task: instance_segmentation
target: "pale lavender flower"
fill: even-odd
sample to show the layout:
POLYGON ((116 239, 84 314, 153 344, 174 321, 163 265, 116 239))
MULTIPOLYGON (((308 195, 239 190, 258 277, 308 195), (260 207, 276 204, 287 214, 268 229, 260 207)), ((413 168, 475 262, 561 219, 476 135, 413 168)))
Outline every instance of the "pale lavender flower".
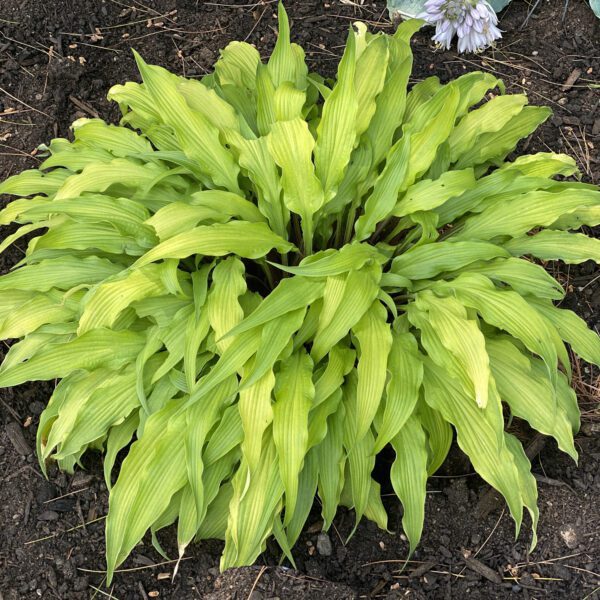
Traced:
POLYGON ((480 52, 502 36, 497 26, 498 20, 495 12, 486 0, 427 0, 424 6, 425 12, 418 16, 436 27, 436 32, 432 38, 440 48, 449 49, 454 36, 458 35, 458 52, 480 52))

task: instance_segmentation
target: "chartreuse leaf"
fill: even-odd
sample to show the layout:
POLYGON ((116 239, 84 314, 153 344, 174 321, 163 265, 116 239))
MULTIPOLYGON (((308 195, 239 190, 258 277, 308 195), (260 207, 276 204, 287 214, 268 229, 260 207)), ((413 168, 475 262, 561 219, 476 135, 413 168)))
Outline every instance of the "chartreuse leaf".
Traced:
POLYGON ((20 290, 2 290, 0 293, 0 318, 3 318, 11 314, 14 309, 35 298, 38 294, 34 291, 20 290))
POLYGON ((0 339, 10 339, 23 337, 35 331, 41 326, 46 324, 68 322, 74 320, 77 315, 79 301, 81 293, 65 300, 59 292, 33 295, 24 302, 16 296, 14 304, 9 312, 0 317, 0 339))
POLYGON ((316 253, 302 260, 298 266, 294 267, 277 264, 277 268, 290 273, 307 277, 330 277, 343 274, 351 270, 361 269, 366 263, 374 261, 380 264, 387 262, 387 258, 369 244, 353 243, 345 246, 338 251, 331 249, 316 253))
POLYGON ((228 215, 209 207, 192 205, 185 202, 173 202, 163 207, 147 220, 147 224, 153 228, 157 235, 160 241, 164 241, 174 236, 189 230, 199 224, 204 223, 217 222, 221 223, 229 220, 228 215))
MULTIPOLYGON (((357 111, 356 134, 359 138, 367 130, 377 109, 377 100, 384 87, 388 66, 390 52, 388 48, 390 41, 381 35, 370 40, 364 50, 357 58, 355 73, 355 84, 357 104, 357 111)), ((367 35, 365 26, 365 36, 367 35)))
POLYGON ((407 86, 412 66, 412 56, 409 44, 409 40, 413 33, 420 27, 421 23, 417 20, 401 24, 394 37, 388 38, 389 59, 385 82, 380 94, 376 97, 376 108, 375 113, 370 121, 368 130, 365 134, 372 149, 372 161, 373 167, 377 166, 387 153, 392 145, 392 140, 395 132, 402 125, 406 103, 407 86))
POLYGON ((392 335, 389 327, 386 322, 387 316, 387 310, 379 301, 375 301, 361 319, 352 329, 358 342, 359 352, 357 371, 358 376, 356 406, 356 442, 360 441, 368 432, 379 407, 386 382, 388 357, 392 343, 392 335))
POLYGON ((178 92, 184 97, 187 104, 192 110, 200 113, 215 127, 223 134, 230 129, 238 131, 242 125, 240 117, 232 106, 217 94, 215 90, 209 88, 198 81, 193 79, 188 80, 180 78, 177 85, 178 92))
POLYGON ((284 489, 279 473, 277 452, 273 437, 269 437, 258 464, 258 468, 248 482, 248 470, 243 461, 232 480, 233 495, 229 504, 229 515, 224 550, 220 565, 223 570, 234 566, 250 564, 256 559, 263 549, 264 542, 271 531, 274 515, 281 503, 284 489))
POLYGON ((0 386, 4 387, 18 385, 27 381, 36 380, 46 380, 61 378, 78 369, 92 369, 102 366, 118 367, 132 360, 143 347, 144 339, 142 334, 131 331, 113 331, 105 329, 97 329, 65 343, 50 345, 25 362, 20 363, 3 370, 0 374, 0 386))
POLYGON ((491 240, 496 237, 504 235, 515 237, 523 235, 535 227, 550 225, 563 214, 567 214, 582 206, 597 204, 600 197, 600 193, 595 191, 575 190, 566 190, 560 193, 553 193, 541 191, 534 191, 527 194, 523 197, 514 197, 494 204, 478 215, 472 217, 466 221, 464 227, 451 237, 457 240, 463 240, 471 238, 482 240, 491 240))
POLYGON ((294 246, 276 235, 263 223, 253 223, 233 221, 225 224, 216 224, 208 226, 200 226, 175 236, 157 245, 137 261, 134 266, 139 267, 167 258, 185 258, 193 254, 198 254, 210 256, 221 256, 232 253, 245 258, 258 258, 265 255, 273 248, 283 253, 290 251, 294 246))
POLYGON ((116 157, 123 158, 129 156, 152 151, 152 147, 149 141, 142 136, 132 130, 105 123, 105 122, 98 118, 91 119, 85 118, 76 120, 72 125, 75 140, 82 142, 92 148, 101 148, 108 151, 116 157))
POLYGON ((282 280, 274 290, 261 302, 259 306, 238 325, 228 332, 228 335, 236 335, 266 323, 289 312, 302 308, 312 303, 323 295, 324 282, 317 280, 300 277, 295 277, 282 280))
POLYGON ((4 373, 13 367, 20 364, 29 359, 44 348, 50 348, 55 344, 70 341, 76 329, 76 322, 66 323, 47 325, 41 326, 38 331, 31 333, 20 341, 12 345, 6 355, 0 367, 0 374, 4 373))
POLYGON ((405 134, 394 146, 388 155, 384 169, 375 183, 373 191, 365 205, 365 213, 356 221, 356 239, 361 241, 368 237, 375 229, 377 223, 389 215, 395 206, 400 190, 406 186, 408 164, 411 150, 411 139, 410 135, 405 134))
MULTIPOLYGON (((139 256, 144 253, 144 249, 135 237, 119 230, 113 225, 101 223, 81 223, 71 220, 66 220, 38 238, 34 238, 30 244, 30 261, 32 256, 44 250, 67 250, 72 251, 58 254, 56 256, 65 256, 77 250, 86 251, 90 249, 95 249, 97 254, 106 253, 114 255, 122 255, 139 256)), ((52 256, 51 251, 47 256, 41 255, 41 259, 52 256)))
POLYGON ((292 83, 301 89, 306 88, 306 67, 303 60, 303 51, 299 46, 290 43, 290 34, 289 21, 283 3, 279 3, 278 10, 279 35, 274 49, 268 63, 268 71, 275 87, 277 88, 286 83, 292 83), (302 57, 300 61, 297 59, 300 52, 302 57))
POLYGON ((193 310, 192 306, 189 304, 176 313, 173 320, 168 328, 160 329, 157 334, 157 338, 165 345, 168 351, 159 367, 154 369, 151 380, 152 384, 156 383, 159 379, 168 374, 179 362, 184 357, 186 346, 185 330, 190 320, 193 310))
POLYGON ((428 453, 426 434, 419 419, 414 415, 409 417, 393 439, 392 444, 396 457, 390 472, 390 479, 395 492, 402 502, 404 510, 402 520, 403 528, 409 540, 411 555, 420 539, 423 527, 426 489, 428 453))
POLYGON ((348 499, 345 503, 342 498, 341 502, 354 508, 356 515, 356 527, 360 519, 365 513, 369 500, 371 484, 370 474, 375 464, 375 457, 372 453, 374 439, 370 430, 359 438, 359 427, 361 427, 361 418, 357 392, 358 384, 358 376, 355 369, 349 375, 343 391, 343 403, 345 410, 344 430, 343 441, 347 456, 345 480, 345 487, 348 491, 348 499))
POLYGON ((130 199, 108 197, 92 194, 87 194, 79 198, 55 201, 47 205, 35 207, 23 213, 25 218, 36 220, 49 218, 53 215, 67 215, 76 221, 95 223, 106 222, 106 214, 112 214, 111 222, 114 226, 127 233, 148 243, 155 243, 155 238, 151 229, 142 223, 150 214, 143 205, 130 199))
POLYGON ((421 397, 417 406, 418 414, 424 428, 427 433, 428 449, 427 473, 429 477, 436 472, 446 459, 452 443, 453 437, 453 432, 451 427, 448 422, 444 419, 440 413, 432 408, 421 397))
POLYGON ((132 412, 125 420, 120 423, 114 425, 109 431, 106 446, 106 454, 104 458, 104 465, 103 469, 105 482, 109 491, 111 490, 112 486, 111 474, 118 454, 131 440, 139 422, 139 418, 136 412, 132 412))
MULTIPOLYGON (((330 415, 337 410, 340 405, 342 394, 341 388, 337 388, 336 391, 329 395, 327 399, 317 404, 316 399, 312 409, 309 414, 309 431, 308 444, 309 450, 320 444, 324 439, 327 434, 327 420, 330 415)), ((315 398, 317 392, 315 389, 315 398)))
POLYGON ((46 292, 52 288, 57 288, 61 290, 68 290, 80 285, 92 285, 117 274, 122 267, 106 259, 93 256, 82 258, 77 258, 65 256, 51 260, 43 260, 38 263, 22 267, 4 275, 0 279, 0 290, 34 290, 40 292, 46 292))
POLYGON ((275 88, 268 68, 261 64, 257 68, 256 87, 257 125, 259 132, 262 136, 266 136, 270 131, 272 125, 277 119, 275 104, 275 88))
POLYGON ((356 44, 354 32, 350 32, 348 36, 345 51, 338 68, 338 80, 331 93, 325 101, 323 106, 321 119, 317 131, 317 136, 314 152, 315 173, 322 185, 325 202, 329 201, 334 195, 342 178, 343 173, 349 162, 351 153, 354 147, 357 134, 357 124, 358 106, 357 93, 355 85, 356 67, 356 44))
POLYGON ((392 440, 405 424, 413 412, 418 401, 423 375, 423 368, 416 339, 412 334, 407 332, 399 333, 392 331, 392 342, 387 366, 389 377, 386 388, 383 413, 380 422, 377 426, 378 433, 373 452, 378 453, 392 440))
MULTIPOLYGON (((555 386, 557 407, 563 410, 571 425, 573 436, 580 430, 581 418, 577 396, 573 388, 571 387, 570 380, 566 375, 559 373, 556 388, 555 386)), ((536 378, 548 377, 543 362, 538 359, 531 357, 531 368, 536 378)))
POLYGON ((466 169, 461 171, 448 171, 435 180, 424 179, 410 186, 400 200, 395 205, 392 214, 399 217, 407 215, 418 211, 431 210, 443 204, 449 199, 462 194, 476 185, 473 169, 466 169))
POLYGON ((260 344, 260 331, 253 330, 239 334, 234 341, 223 353, 207 373, 199 379, 191 394, 187 404, 192 404, 196 402, 201 401, 218 385, 223 382, 226 378, 240 371, 246 363, 256 352, 260 344))
POLYGON ((439 217, 440 225, 451 223, 459 217, 471 212, 481 212, 487 204, 492 203, 499 194, 511 192, 519 193, 519 186, 525 186, 526 191, 535 188, 529 180, 525 183, 519 172, 514 172, 500 168, 488 175, 477 179, 474 187, 450 199, 438 206, 435 210, 439 217))
MULTIPOLYGON (((305 459, 303 468, 299 477, 299 494, 294 513, 287 526, 285 531, 288 543, 288 547, 293 547, 297 541, 301 533, 313 505, 318 481, 318 467, 316 450, 308 452, 305 459)), ((285 554, 292 558, 290 550, 285 554)))
POLYGON ((153 163, 143 165, 127 159, 115 159, 107 163, 93 163, 87 166, 78 174, 74 174, 67 178, 55 194, 55 200, 76 198, 85 192, 104 192, 114 185, 118 185, 133 189, 150 185, 159 175, 168 175, 168 171, 153 163))
POLYGON ((237 87, 244 87, 250 90, 255 89, 255 82, 257 67, 260 62, 260 55, 254 46, 245 42, 240 42, 234 41, 230 43, 220 52, 221 56, 215 65, 215 73, 220 81, 221 86, 229 85, 237 87))
POLYGON ((36 196, 33 198, 28 198, 16 200, 8 203, 4 207, 0 212, 0 225, 6 225, 14 222, 23 223, 33 220, 30 218, 26 218, 21 216, 27 211, 35 207, 42 206, 46 206, 51 202, 48 198, 41 196, 36 196))
POLYGON ((64 181, 71 173, 66 170, 58 169, 47 173, 43 173, 38 170, 28 170, 8 178, 0 184, 0 194, 11 194, 19 196, 29 196, 35 194, 43 194, 47 196, 53 196, 61 187, 64 181))
POLYGON ((434 244, 428 244, 416 247, 393 259, 390 272, 404 277, 409 280, 422 279, 428 279, 445 272, 449 272, 458 270, 477 261, 510 256, 503 248, 490 243, 475 241, 454 242, 444 241, 434 244))
POLYGON ((339 390, 344 381, 344 377, 350 372, 354 365, 355 361, 355 352, 349 348, 339 345, 333 347, 329 353, 327 366, 315 383, 315 406, 317 406, 330 398, 335 392, 339 390))
POLYGON ((230 478, 233 469, 240 457, 239 448, 235 447, 212 463, 208 464, 203 476, 203 482, 205 493, 206 514, 196 536, 196 540, 204 539, 205 537, 212 538, 224 539, 227 525, 228 506, 224 504, 225 500, 229 502, 232 495, 231 483, 225 480, 230 478), (209 519, 216 519, 216 523, 211 523, 209 519))
POLYGON ((291 352, 290 339, 302 325, 306 312, 306 308, 300 308, 271 320, 261 328, 261 340, 255 358, 254 364, 242 383, 241 389, 254 383, 272 368, 275 362, 291 352))
POLYGON ((239 303, 238 297, 245 293, 247 288, 244 276, 245 272, 243 263, 235 257, 231 256, 218 264, 212 272, 212 285, 207 305, 208 319, 217 339, 216 343, 219 352, 223 353, 233 340, 233 338, 221 339, 225 334, 242 321, 244 314, 243 310, 239 303))
POLYGON ((196 538, 197 542, 206 539, 216 539, 225 540, 229 510, 229 506, 233 493, 233 488, 231 483, 225 483, 218 489, 218 494, 213 502, 209 505, 206 516, 197 534, 196 538))
POLYGON ((600 240, 591 238, 583 234, 549 230, 543 230, 532 236, 525 236, 514 238, 508 242, 504 246, 510 253, 516 256, 528 255, 544 260, 560 260, 568 264, 578 264, 591 259, 600 264, 600 240))
POLYGON ((244 440, 242 444, 242 450, 251 477, 258 465, 262 450, 264 432, 273 420, 272 393, 275 383, 275 375, 271 369, 250 385, 246 385, 245 378, 241 379, 245 387, 240 393, 239 402, 239 410, 244 431, 244 440))
POLYGON ((198 368, 198 355, 202 344, 209 332, 210 328, 209 316, 208 311, 204 309, 207 297, 208 278, 213 265, 205 265, 192 274, 192 288, 194 307, 193 314, 189 315, 186 329, 184 342, 183 367, 188 391, 195 387, 198 368))
MULTIPOLYGON (((490 373, 489 362, 485 346, 485 339, 476 321, 468 318, 466 310, 462 304, 452 298, 439 299, 431 293, 424 292, 418 295, 416 302, 417 308, 427 311, 428 323, 444 348, 451 353, 464 370, 473 388, 475 401, 479 407, 484 408, 488 401, 488 390, 490 383, 490 373)), ((435 359, 429 347, 429 354, 435 359)), ((427 349, 427 344, 423 338, 423 342, 427 349)))
POLYGON ((193 501, 190 511, 192 519, 191 535, 179 537, 179 553, 181 557, 185 547, 194 536, 204 518, 206 507, 205 493, 203 481, 205 466, 202 456, 204 446, 210 431, 218 420, 225 404, 235 393, 237 385, 237 379, 232 376, 216 387, 211 395, 203 402, 195 403, 186 410, 185 450, 188 479, 190 483, 190 494, 193 501))
POLYGON ((73 374, 65 379, 53 395, 43 419, 41 419, 41 435, 38 435, 38 451, 42 454, 40 458, 44 461, 71 431, 81 406, 87 402, 92 394, 105 382, 107 375, 111 379, 107 381, 109 385, 116 376, 108 374, 107 370, 98 369, 90 373, 81 372, 73 374))
POLYGON ((255 205, 250 201, 237 194, 226 192, 219 190, 204 190, 190 195, 190 203, 194 206, 210 208, 219 213, 251 222, 264 222, 265 220, 255 205))
MULTIPOLYGON (((318 328, 315 334, 311 354, 315 361, 319 362, 322 357, 354 327, 370 307, 378 292, 377 282, 380 277, 380 271, 378 267, 373 266, 355 271, 351 271, 344 277, 339 286, 325 288, 324 297, 325 305, 320 315, 318 328)), ((333 279, 328 277, 328 284, 333 279)))
POLYGON ((577 453, 573 441, 571 424, 562 406, 554 407, 554 394, 550 381, 544 376, 540 376, 532 370, 529 358, 507 339, 497 339, 488 339, 486 345, 490 358, 490 364, 500 396, 509 406, 513 414, 528 421, 533 428, 545 434, 554 436, 560 448, 577 460, 577 453))
POLYGON ((166 70, 156 66, 147 65, 138 54, 134 52, 137 64, 147 89, 165 124, 173 129, 183 150, 188 157, 198 163, 201 168, 216 184, 234 192, 238 190, 237 177, 239 170, 230 153, 224 148, 219 139, 218 131, 202 114, 191 109, 177 88, 177 79, 166 70))
POLYGON ((343 425, 345 417, 345 410, 344 405, 340 404, 338 409, 327 418, 327 434, 317 450, 318 458, 318 493, 322 504, 323 530, 328 530, 337 511, 344 482, 344 475, 346 456, 343 445, 343 425))
POLYGON ((535 480, 530 473, 526 480, 527 486, 521 481, 519 465, 517 465, 513 454, 507 446, 502 430, 503 424, 500 403, 489 403, 485 409, 478 408, 471 400, 465 390, 457 380, 444 374, 444 370, 426 360, 424 382, 426 402, 439 413, 456 428, 458 445, 467 454, 478 473, 505 497, 518 532, 522 521, 523 505, 528 506, 529 487, 535 488, 535 480))
POLYGON ((313 361, 305 351, 298 351, 282 363, 275 389, 275 401, 273 405, 273 437, 279 460, 279 470, 285 491, 285 500, 286 512, 284 524, 288 524, 294 512, 298 494, 298 478, 308 446, 308 415, 314 399, 314 386, 312 382, 313 361))
POLYGON ((159 296, 165 293, 165 288, 161 278, 161 270, 159 266, 150 264, 144 267, 124 273, 123 277, 105 282, 91 289, 84 301, 84 310, 80 318, 78 333, 80 335, 93 329, 112 326, 122 311, 134 302, 148 297, 159 296))
POLYGON ((438 148, 446 141, 453 128, 460 99, 460 95, 456 86, 449 84, 441 89, 429 100, 416 110, 414 115, 404 126, 405 134, 411 132, 410 164, 406 177, 406 186, 410 185, 427 171, 432 164, 438 152, 438 148))
POLYGON ((530 547, 530 551, 534 550, 537 544, 537 528, 539 517, 539 510, 537 504, 538 497, 536 481, 531 472, 531 464, 522 445, 514 435, 505 432, 504 436, 506 445, 512 456, 517 470, 523 503, 529 512, 532 524, 532 541, 530 547))
POLYGON ((456 168, 460 169, 470 166, 478 165, 489 161, 493 162, 503 160, 516 146, 520 139, 527 137, 532 132, 542 123, 550 117, 551 111, 547 107, 526 106, 507 123, 500 131, 483 133, 477 138, 477 142, 465 153, 459 159, 456 164, 456 168))
POLYGON ((586 225, 590 227, 595 227, 600 224, 600 205, 596 206, 582 207, 571 213, 561 217, 550 226, 553 229, 563 230, 572 229, 574 230, 586 225))
POLYGON ((457 124, 448 139, 450 154, 450 162, 455 162, 464 154, 472 149, 473 145, 477 143, 477 139, 481 134, 501 131, 510 120, 521 111, 527 103, 527 97, 523 95, 507 95, 505 96, 496 96, 478 109, 466 114, 457 124))
POLYGON ((443 87, 440 82, 438 77, 427 77, 426 79, 415 84, 407 95, 404 117, 404 121, 412 121, 418 109, 420 109, 443 87))
POLYGON ((255 187, 257 198, 258 209, 268 220, 273 231, 284 238, 286 234, 285 230, 289 219, 289 213, 285 208, 280 196, 282 186, 276 164, 269 150, 268 137, 246 140, 239 136, 227 138, 239 154, 239 164, 245 171, 255 187))
POLYGON ((539 177, 551 177, 554 175, 559 175, 570 176, 578 173, 577 163, 573 158, 568 155, 550 152, 544 153, 540 152, 532 155, 525 155, 516 157, 514 161, 505 163, 501 166, 501 170, 517 171, 523 175, 539 177))
POLYGON ((313 214, 320 209, 324 201, 323 190, 320 182, 315 173, 315 168, 312 162, 312 155, 315 142, 304 120, 297 118, 292 120, 275 123, 268 138, 269 150, 274 160, 282 171, 281 183, 283 188, 283 199, 287 209, 301 216, 307 251, 309 252, 312 247, 313 223, 313 214))
POLYGON ((189 202, 174 202, 166 205, 156 212, 146 223, 154 229, 161 241, 188 230, 203 222, 225 222, 232 218, 238 218, 250 222, 260 222, 265 220, 255 205, 236 194, 219 190, 206 190, 190 195, 189 202))
POLYGON ((561 300, 564 296, 564 291, 558 282, 541 266, 528 261, 514 258, 499 258, 485 263, 474 263, 466 267, 462 271, 475 272, 487 276, 493 281, 507 284, 514 290, 523 295, 530 294, 540 298, 545 298, 553 300, 561 300))
MULTIPOLYGON (((50 221, 41 221, 43 222, 38 222, 21 226, 16 232, 5 237, 0 244, 0 253, 4 252, 6 249, 16 241, 28 234, 34 231, 48 227, 50 225, 50 221)), ((38 240, 42 238, 34 238, 34 242, 40 241, 38 240)))
POLYGON ((179 409, 181 402, 174 399, 161 410, 149 417, 144 430, 144 435, 134 443, 122 466, 117 482, 112 489, 110 499, 110 513, 106 523, 107 555, 107 580, 111 581, 116 567, 121 563, 153 523, 167 507, 171 498, 186 482, 184 435, 186 416, 179 409), (148 497, 152 497, 152 502, 147 501, 148 497), (160 485, 156 486, 156 481, 161 481, 160 485))
POLYGON ((527 298, 528 303, 555 327, 564 341, 568 343, 577 354, 587 361, 600 366, 600 338, 592 331, 587 326, 585 322, 572 311, 555 307, 549 302, 534 298, 527 298))
MULTIPOLYGON (((139 405, 135 391, 135 376, 134 371, 130 369, 116 376, 105 378, 87 399, 80 398, 80 405, 68 416, 76 416, 68 433, 58 436, 62 438, 59 451, 52 456, 56 459, 63 458, 76 453, 86 445, 100 438, 111 428, 124 422, 139 405)), ((50 437, 45 452, 46 457, 50 450, 50 437)), ((57 421, 63 416, 60 411, 57 421)))
POLYGON ((486 277, 475 274, 463 274, 453 281, 448 283, 439 283, 434 286, 436 290, 452 292, 455 297, 467 306, 476 310, 486 322, 498 328, 506 331, 524 343, 528 349, 542 357, 554 381, 556 377, 557 354, 547 322, 516 292, 498 289, 486 277))

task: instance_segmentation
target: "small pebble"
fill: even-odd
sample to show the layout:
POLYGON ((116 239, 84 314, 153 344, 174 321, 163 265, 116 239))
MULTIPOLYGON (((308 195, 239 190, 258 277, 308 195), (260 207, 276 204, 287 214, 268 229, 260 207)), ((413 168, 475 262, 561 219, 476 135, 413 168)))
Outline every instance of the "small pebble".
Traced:
POLYGON ((577 533, 575 528, 572 524, 568 524, 563 526, 559 531, 561 537, 569 549, 573 549, 577 547, 579 542, 577 533))
POLYGON ((57 520, 59 516, 58 513, 52 510, 46 510, 39 514, 37 518, 41 521, 53 521, 57 520))
POLYGON ((325 533, 320 533, 317 539, 317 544, 316 544, 319 555, 324 556, 330 556, 333 551, 332 544, 329 536, 325 533))

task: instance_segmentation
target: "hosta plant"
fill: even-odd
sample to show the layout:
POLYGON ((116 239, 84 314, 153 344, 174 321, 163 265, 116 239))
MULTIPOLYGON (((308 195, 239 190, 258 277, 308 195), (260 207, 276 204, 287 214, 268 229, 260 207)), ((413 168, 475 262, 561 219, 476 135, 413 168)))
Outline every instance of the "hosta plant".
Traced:
POLYGON ((396 454, 388 477, 403 506, 403 526, 413 550, 422 532, 427 478, 443 463, 454 435, 480 476, 504 495, 518 531, 525 508, 537 525, 536 484, 520 441, 504 429, 505 416, 515 415, 556 440, 560 448, 576 459, 573 436, 580 422, 566 344, 583 359, 600 364, 600 339, 573 313, 555 306, 564 291, 536 260, 600 261, 600 241, 568 231, 600 223, 600 191, 565 178, 576 173, 576 163, 566 155, 546 153, 506 158, 551 112, 528 104, 524 95, 504 95, 501 81, 477 71, 445 84, 432 77, 407 89, 412 60, 409 39, 421 22, 405 22, 394 35, 370 34, 360 22, 351 32, 334 81, 308 71, 301 47, 291 43, 286 13, 280 6, 280 34, 266 65, 253 45, 234 41, 223 50, 212 74, 199 81, 182 78, 137 59, 143 82, 115 86, 109 93, 124 113, 119 127, 96 119, 74 122, 74 141, 53 139, 41 167, 6 179, 0 192, 20 196, 0 213, 1 222, 22 225, 2 242, 2 250, 26 234, 34 234, 19 265, 0 279, 1 336, 15 339, 0 369, 0 386, 15 386, 31 380, 60 380, 39 422, 37 447, 42 467, 50 458, 71 472, 88 449, 102 450, 110 503, 106 527, 108 578, 149 530, 158 549, 157 531, 176 521, 180 555, 193 540, 224 538, 221 568, 253 563, 273 535, 288 558, 317 496, 326 531, 341 504, 387 528, 379 484, 371 477, 377 455, 389 445, 396 454), (116 458, 121 450, 125 456, 113 485, 116 458))

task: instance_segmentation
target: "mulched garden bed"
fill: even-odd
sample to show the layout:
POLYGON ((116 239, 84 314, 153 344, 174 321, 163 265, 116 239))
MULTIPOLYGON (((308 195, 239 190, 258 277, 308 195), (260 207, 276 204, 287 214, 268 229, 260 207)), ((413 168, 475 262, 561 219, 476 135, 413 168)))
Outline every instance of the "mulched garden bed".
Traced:
MULTIPOLYGON (((87 456, 86 469, 72 477, 51 470, 48 482, 41 475, 33 451, 37 421, 53 386, 41 384, 0 391, 0 600, 112 598, 117 599, 236 599, 457 598, 469 593, 471 598, 556 598, 591 599, 600 593, 600 462, 598 373, 578 362, 575 377, 584 416, 582 430, 576 441, 581 458, 578 467, 557 451, 554 443, 536 437, 519 423, 512 427, 529 448, 539 485, 540 522, 538 548, 530 555, 527 528, 515 543, 513 526, 502 504, 472 471, 464 456, 455 449, 443 469, 429 483, 424 536, 410 563, 404 565, 408 545, 403 535, 383 532, 365 521, 347 543, 354 515, 342 511, 328 536, 321 536, 317 507, 295 551, 299 571, 277 566, 278 554, 270 547, 255 567, 218 574, 219 542, 192 547, 172 580, 173 566, 156 553, 148 541, 136 548, 109 590, 104 587, 103 519, 108 506, 99 457, 87 456)), ((0 179, 37 164, 35 147, 55 136, 67 136, 69 123, 80 116, 96 116, 115 121, 119 114, 104 98, 110 85, 138 78, 130 48, 135 47, 147 61, 195 78, 208 72, 222 47, 232 40, 248 40, 267 57, 274 44, 276 2, 252 0, 209 2, 197 0, 2 0, 0 14, 0 179)), ((577 158, 585 181, 600 183, 600 92, 589 85, 600 78, 600 24, 583 0, 570 0, 563 22, 563 0, 544 0, 527 20, 533 2, 513 1, 500 24, 507 31, 495 50, 476 56, 434 51, 427 31, 414 37, 414 82, 435 74, 445 81, 468 70, 485 69, 504 79, 510 92, 528 92, 531 103, 550 105, 555 115, 523 146, 529 151, 567 152, 577 158)), ((310 67, 333 75, 350 23, 357 19, 368 21, 371 27, 392 30, 383 1, 369 2, 360 8, 337 1, 287 1, 295 40, 305 47, 310 67)), ((600 329, 600 270, 594 263, 563 269, 559 275, 569 294, 562 305, 577 311, 593 328, 600 329)), ((386 498, 391 530, 400 530, 401 507, 392 494, 386 498)), ((0 272, 6 272, 22 255, 23 245, 0 256, 0 272)), ((165 545, 173 554, 174 540, 166 533, 165 545)))

